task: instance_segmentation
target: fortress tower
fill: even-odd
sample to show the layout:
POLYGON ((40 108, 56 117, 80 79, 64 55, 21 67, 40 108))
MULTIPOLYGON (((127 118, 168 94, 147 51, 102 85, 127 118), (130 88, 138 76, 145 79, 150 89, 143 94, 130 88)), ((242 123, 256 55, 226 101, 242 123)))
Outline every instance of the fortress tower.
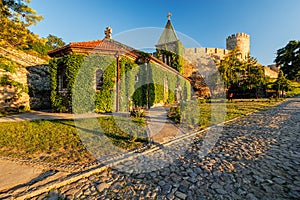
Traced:
POLYGON ((232 35, 227 37, 226 40, 226 49, 231 50, 232 50, 236 47, 238 47, 241 53, 242 57, 242 59, 245 59, 250 56, 250 35, 249 35, 245 33, 235 33, 237 34, 232 34, 232 35))

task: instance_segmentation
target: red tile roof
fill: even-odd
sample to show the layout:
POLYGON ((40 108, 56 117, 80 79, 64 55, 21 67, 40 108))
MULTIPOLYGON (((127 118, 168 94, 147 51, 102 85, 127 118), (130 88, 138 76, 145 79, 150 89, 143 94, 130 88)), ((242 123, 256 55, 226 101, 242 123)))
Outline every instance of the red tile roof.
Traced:
POLYGON ((104 40, 92 40, 94 41, 79 42, 72 42, 69 44, 71 47, 84 48, 94 48, 104 42, 102 41, 104 40))
POLYGON ((72 42, 67 45, 53 50, 48 52, 48 55, 52 57, 57 57, 62 56, 68 54, 72 52, 77 53, 82 53, 86 54, 92 52, 93 50, 97 51, 118 52, 126 52, 130 51, 131 52, 135 50, 135 49, 118 42, 110 39, 104 39, 102 40, 98 40, 82 42, 72 42))

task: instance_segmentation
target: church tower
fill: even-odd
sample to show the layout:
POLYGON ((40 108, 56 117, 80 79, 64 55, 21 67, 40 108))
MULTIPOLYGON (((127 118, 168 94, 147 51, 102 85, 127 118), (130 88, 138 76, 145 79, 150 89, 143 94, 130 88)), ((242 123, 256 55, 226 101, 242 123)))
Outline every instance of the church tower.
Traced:
POLYGON ((177 53, 178 51, 178 43, 181 43, 181 41, 179 40, 174 28, 171 21, 171 13, 169 13, 167 17, 168 17, 168 20, 162 33, 160 37, 158 43, 157 41, 156 47, 157 49, 161 49, 174 52, 177 53))
POLYGON ((171 13, 168 13, 168 20, 166 25, 156 45, 155 45, 157 50, 156 54, 160 60, 161 60, 168 65, 176 69, 180 72, 183 69, 178 69, 183 67, 182 61, 183 51, 183 46, 176 33, 171 21, 171 13), (180 60, 179 66, 172 66, 172 63, 174 63, 174 61, 172 57, 172 53, 177 55, 179 60, 180 60))

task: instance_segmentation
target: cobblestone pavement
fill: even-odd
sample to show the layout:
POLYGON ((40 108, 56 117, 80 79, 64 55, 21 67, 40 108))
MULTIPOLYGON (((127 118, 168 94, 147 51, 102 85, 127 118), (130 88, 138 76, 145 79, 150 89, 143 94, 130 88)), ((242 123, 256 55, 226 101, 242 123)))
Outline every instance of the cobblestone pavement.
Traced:
POLYGON ((70 199, 251 199, 300 199, 300 98, 292 98, 276 107, 257 113, 252 114, 226 124, 221 132, 217 133, 221 129, 213 128, 195 137, 186 137, 171 143, 167 146, 158 146, 157 150, 126 161, 105 171, 88 177, 40 195, 33 199, 57 199, 61 198, 70 199))

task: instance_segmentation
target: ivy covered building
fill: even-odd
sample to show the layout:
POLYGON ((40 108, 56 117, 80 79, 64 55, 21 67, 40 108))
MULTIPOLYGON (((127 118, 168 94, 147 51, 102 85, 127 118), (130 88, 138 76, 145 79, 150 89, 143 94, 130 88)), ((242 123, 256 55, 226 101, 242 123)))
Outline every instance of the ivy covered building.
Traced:
MULTIPOLYGON (((82 111, 110 112, 129 111, 132 106, 136 106, 148 108, 155 106, 169 104, 183 100, 189 100, 191 96, 191 89, 189 80, 180 73, 181 66, 179 57, 170 54, 171 57, 167 57, 162 61, 153 55, 140 51, 116 41, 111 38, 111 28, 108 27, 105 31, 105 38, 101 40, 82 42, 74 42, 60 48, 53 50, 48 53, 52 58, 49 65, 50 71, 51 100, 53 109, 60 112, 72 112, 72 102, 74 99, 85 107, 82 111), (94 105, 86 104, 94 97, 94 105), (79 95, 75 97, 74 93, 80 94, 81 90, 83 95, 79 95), (88 93, 84 93, 88 90, 93 92, 88 93)), ((167 54, 163 50, 162 53, 167 54)))

